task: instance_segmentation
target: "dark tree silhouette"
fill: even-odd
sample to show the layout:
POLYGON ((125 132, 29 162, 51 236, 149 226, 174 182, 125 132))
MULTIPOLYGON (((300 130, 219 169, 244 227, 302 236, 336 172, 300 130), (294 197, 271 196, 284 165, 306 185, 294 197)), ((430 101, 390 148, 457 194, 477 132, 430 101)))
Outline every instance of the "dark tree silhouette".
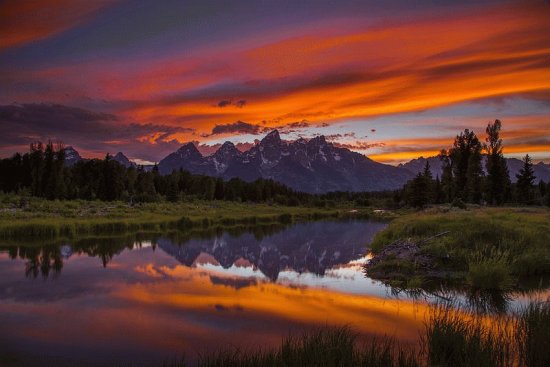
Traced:
POLYGON ((486 191, 487 201, 491 204, 495 204, 499 205, 505 202, 508 197, 510 182, 508 170, 502 151, 503 147, 502 140, 500 137, 500 133, 502 126, 501 121, 497 119, 493 124, 489 123, 486 129, 486 143, 484 146, 487 156, 487 162, 486 169, 488 174, 487 177, 487 186, 486 191))
POLYGON ((527 204, 533 201, 533 187, 535 180, 535 178, 532 161, 528 154, 523 158, 523 166, 517 175, 516 173, 517 182, 516 185, 518 197, 518 201, 527 204))

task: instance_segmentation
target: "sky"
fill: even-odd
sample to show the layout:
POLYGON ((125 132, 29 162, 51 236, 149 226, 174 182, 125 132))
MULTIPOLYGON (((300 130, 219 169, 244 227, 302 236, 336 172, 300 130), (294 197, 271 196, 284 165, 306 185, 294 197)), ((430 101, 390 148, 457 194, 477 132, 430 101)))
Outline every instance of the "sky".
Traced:
POLYGON ((34 1, 0 0, 0 158, 28 149, 29 142, 53 140, 75 147, 84 157, 99 157, 120 151, 138 162, 156 162, 188 141, 194 141, 205 155, 228 139, 244 150, 275 127, 286 141, 323 135, 336 145, 346 147, 381 162, 395 164, 421 156, 431 156, 450 146, 455 135, 466 128, 474 130, 483 142, 487 124, 497 118, 502 121, 506 156, 520 157, 528 153, 536 160, 550 162, 550 2, 541 0, 509 1, 453 1, 393 0, 229 1, 51 0, 34 1))

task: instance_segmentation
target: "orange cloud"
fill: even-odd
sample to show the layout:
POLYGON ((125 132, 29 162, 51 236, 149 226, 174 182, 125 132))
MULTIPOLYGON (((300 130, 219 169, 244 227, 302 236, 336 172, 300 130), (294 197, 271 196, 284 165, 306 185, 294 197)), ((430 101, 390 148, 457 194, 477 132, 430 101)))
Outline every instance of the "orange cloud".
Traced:
MULTIPOLYGON (((6 74, 7 86, 12 89, 24 80, 28 83, 39 81, 60 85, 49 89, 48 98, 63 101, 92 99, 109 101, 111 110, 131 121, 156 122, 193 129, 165 137, 166 140, 189 141, 201 136, 208 142, 213 128, 242 121, 255 126, 276 127, 295 121, 308 120, 313 125, 321 122, 331 124, 344 121, 359 121, 379 116, 428 110, 444 106, 519 95, 547 100, 550 90, 550 27, 548 23, 550 7, 542 2, 516 2, 482 8, 413 17, 406 19, 392 19, 373 24, 371 19, 347 19, 331 21, 328 25, 304 26, 292 36, 276 40, 262 41, 261 35, 245 36, 241 47, 204 46, 191 52, 175 50, 168 55, 147 59, 108 59, 33 71, 6 74), (240 106, 220 108, 219 101, 247 101, 240 106)), ((448 146, 440 142, 406 142, 415 149, 396 151, 403 139, 396 133, 395 139, 383 143, 394 150, 377 153, 372 158, 388 161, 412 158, 420 154, 437 152, 436 146, 448 146)), ((526 123, 540 132, 549 121, 544 117, 534 116, 534 121, 526 123)), ((41 97, 25 91, 9 100, 36 100, 41 97)), ((475 125, 499 117, 507 122, 507 116, 484 117, 476 120, 475 125)), ((543 143, 533 150, 547 149, 543 143)), ((521 131, 523 125, 519 122, 516 130, 521 131)))

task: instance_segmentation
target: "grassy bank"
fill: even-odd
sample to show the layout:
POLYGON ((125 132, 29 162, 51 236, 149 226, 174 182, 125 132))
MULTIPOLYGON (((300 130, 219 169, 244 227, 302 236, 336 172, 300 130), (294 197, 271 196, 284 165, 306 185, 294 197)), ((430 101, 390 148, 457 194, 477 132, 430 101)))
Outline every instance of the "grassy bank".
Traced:
MULTIPOLYGON (((489 319, 476 314, 460 313, 447 306, 434 308, 429 315, 417 346, 404 345, 395 340, 385 337, 363 342, 353 330, 347 327, 321 329, 300 335, 286 337, 278 348, 265 350, 227 349, 201 356, 197 365, 204 367, 241 367, 284 366, 288 367, 317 366, 330 366, 409 367, 432 366, 461 367, 469 366, 500 367, 541 367, 550 365, 550 302, 533 303, 517 315, 509 316, 502 315, 489 319)), ((186 366, 185 360, 167 365, 186 366)))
POLYGON ((425 211, 405 215, 392 221, 387 229, 377 235, 372 244, 372 251, 379 254, 390 244, 401 241, 407 245, 418 244, 419 249, 414 257, 402 256, 387 256, 372 266, 366 268, 369 275, 381 278, 393 285, 409 288, 422 287, 441 280, 475 289, 486 290, 508 290, 517 288, 522 277, 550 275, 550 211, 546 209, 528 208, 480 208, 465 210, 450 210, 443 208, 433 208, 425 211), (429 271, 425 270, 428 261, 429 271), (430 238, 439 234, 444 234, 438 237, 430 238))
POLYGON ((288 224, 293 222, 334 217, 362 217, 370 215, 371 211, 365 208, 351 212, 352 208, 345 205, 332 208, 300 207, 220 201, 196 201, 172 203, 165 202, 130 205, 124 202, 85 201, 81 200, 67 201, 50 201, 37 198, 23 198, 12 195, 0 196, 0 238, 55 238, 62 237, 71 238, 90 235, 107 234, 114 234, 133 231, 159 232, 169 230, 188 230, 192 228, 225 227, 278 223, 288 224))

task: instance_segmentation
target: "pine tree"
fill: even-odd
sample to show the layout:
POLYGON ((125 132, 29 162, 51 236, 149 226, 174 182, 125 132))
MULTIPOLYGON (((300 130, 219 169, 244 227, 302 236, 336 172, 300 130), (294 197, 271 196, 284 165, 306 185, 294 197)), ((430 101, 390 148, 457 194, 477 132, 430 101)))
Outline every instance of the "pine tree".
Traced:
POLYGON ((480 203, 482 196, 482 185, 483 173, 481 165, 481 145, 478 140, 477 143, 473 148, 469 157, 467 173, 466 180, 466 198, 469 202, 474 203, 480 203))
POLYGON ((44 155, 44 167, 42 181, 43 187, 42 191, 44 196, 49 199, 54 199, 55 197, 56 176, 55 173, 55 153, 53 144, 50 140, 45 148, 44 155))
POLYGON ((541 199, 544 199, 548 190, 548 188, 544 181, 540 180, 539 181, 538 188, 539 190, 539 194, 541 199))
POLYGON ((55 186, 56 198, 66 198, 67 194, 67 190, 65 172, 65 147, 61 142, 57 144, 56 151, 54 169, 54 173, 56 177, 55 182, 55 186))
POLYGON ((441 180, 440 182, 439 176, 436 176, 435 182, 434 185, 434 202, 437 204, 439 204, 443 202, 444 197, 444 193, 442 189, 441 180))
POLYGON ((467 129, 456 136, 453 146, 447 153, 452 161, 453 178, 456 189, 456 196, 466 201, 473 199, 479 201, 481 189, 481 177, 482 173, 481 166, 481 152, 482 146, 474 132, 467 129))
POLYGON ((427 188, 427 183, 426 179, 422 173, 418 173, 418 175, 412 180, 407 183, 405 191, 406 191, 406 200, 407 204, 415 208, 422 208, 428 203, 427 188))
POLYGON ((433 203, 435 200, 436 195, 435 194, 435 189, 434 185, 435 185, 432 174, 429 162, 430 161, 426 160, 426 163, 422 173, 422 177, 424 178, 425 184, 425 194, 427 203, 433 203))
POLYGON ((533 198, 533 185, 536 178, 534 174, 533 165, 531 159, 527 153, 523 160, 523 166, 519 172, 516 176, 517 180, 518 201, 527 204, 531 202, 533 198))
POLYGON ((442 150, 439 155, 440 160, 441 160, 443 165, 441 181, 441 189, 443 193, 442 198, 442 202, 451 202, 454 197, 454 185, 452 169, 452 162, 449 156, 448 151, 442 150))
POLYGON ((493 124, 489 123, 486 129, 486 144, 483 146, 487 154, 487 163, 486 167, 488 175, 487 176, 487 189, 486 187, 487 201, 491 204, 495 204, 499 205, 505 202, 508 195, 510 184, 509 172, 502 152, 503 148, 502 139, 500 139, 500 131, 502 127, 501 121, 497 119, 493 124))
POLYGON ((168 181, 167 185, 166 198, 169 201, 173 202, 177 202, 179 198, 178 181, 178 179, 177 174, 171 174, 171 175, 167 177, 168 181))

